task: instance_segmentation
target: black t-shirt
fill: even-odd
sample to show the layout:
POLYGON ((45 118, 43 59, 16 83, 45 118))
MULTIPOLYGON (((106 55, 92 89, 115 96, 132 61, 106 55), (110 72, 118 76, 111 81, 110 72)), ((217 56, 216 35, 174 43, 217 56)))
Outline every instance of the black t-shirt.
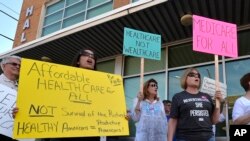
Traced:
POLYGON ((200 92, 197 94, 191 94, 185 91, 176 94, 175 95, 172 100, 172 103, 170 117, 173 118, 177 118, 177 123, 176 134, 175 134, 177 139, 183 139, 195 141, 203 141, 207 140, 213 136, 212 127, 212 122, 211 120, 214 107, 214 106, 213 102, 211 98, 208 94, 200 92))

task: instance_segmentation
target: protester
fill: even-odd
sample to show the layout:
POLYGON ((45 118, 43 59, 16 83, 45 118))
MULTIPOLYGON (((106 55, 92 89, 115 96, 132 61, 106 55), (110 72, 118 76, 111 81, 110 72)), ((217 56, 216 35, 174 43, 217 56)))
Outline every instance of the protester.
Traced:
POLYGON ((250 73, 246 73, 240 80, 240 83, 243 88, 244 88, 245 92, 246 92, 244 96, 242 96, 236 100, 236 101, 233 108, 232 114, 233 124, 240 125, 250 125, 250 73))
MULTIPOLYGON (((97 58, 93 50, 89 49, 82 49, 79 54, 77 54, 73 61, 72 66, 73 66, 86 69, 92 70, 96 70, 96 62, 97 58)), ((84 137, 80 138, 73 138, 76 140, 68 139, 68 141, 75 141, 100 141, 100 137, 84 137)), ((118 138, 117 136, 113 136, 111 137, 106 137, 107 141, 113 141, 118 140, 118 138)))
POLYGON ((136 135, 135 140, 138 141, 166 141, 167 123, 166 117, 163 104, 159 99, 157 96, 158 86, 157 81, 153 79, 150 79, 144 83, 143 92, 143 93, 139 92, 138 97, 137 103, 132 112, 132 119, 137 122, 136 129, 136 135))
POLYGON ((164 108, 167 120, 168 122, 170 118, 171 104, 172 102, 169 100, 163 100, 164 108))
MULTIPOLYGON (((16 91, 17 91, 18 87, 18 82, 19 74, 20 70, 21 58, 17 56, 8 56, 4 58, 3 58, 1 62, 1 68, 3 72, 0 76, 0 84, 4 85, 16 91)), ((3 141, 15 141, 15 140, 11 138, 4 135, 0 134, 0 140, 3 141)))
MULTIPOLYGON (((79 52, 77 53, 72 63, 72 66, 80 68, 92 70, 96 70, 96 57, 94 51, 90 49, 83 49, 79 52)), ((52 139, 50 140, 52 141, 100 141, 100 137, 71 137, 69 138, 52 139)))
MULTIPOLYGON (((77 53, 72 63, 72 66, 86 69, 95 70, 96 68, 96 57, 93 50, 89 49, 83 49, 77 53)), ((100 137, 75 137, 73 138, 54 138, 49 140, 52 141, 83 141, 81 140, 88 141, 100 141, 100 137)), ((14 115, 14 118, 18 111, 18 109, 17 107, 13 109, 13 117, 14 115)), ((49 139, 42 139, 43 141, 49 139)))
POLYGON ((93 50, 89 49, 82 49, 75 57, 72 63, 72 67, 73 66, 86 69, 92 70, 96 70, 96 59, 97 59, 95 55, 93 50))
MULTIPOLYGON (((167 121, 168 122, 169 122, 171 109, 172 102, 169 100, 163 100, 164 107, 166 115, 167 121)), ((175 136, 173 137, 173 141, 176 141, 175 136)))
POLYGON ((12 89, 17 90, 18 83, 17 83, 19 75, 20 69, 21 58, 17 56, 10 56, 3 58, 1 62, 1 68, 3 72, 0 76, 0 84, 6 85, 6 86, 11 88, 12 89))
MULTIPOLYGON (((200 74, 197 69, 193 68, 188 68, 184 73, 181 79, 181 87, 185 90, 181 92, 176 94, 175 94, 172 100, 172 104, 171 108, 170 119, 168 125, 168 141, 172 141, 175 134, 176 141, 215 141, 212 129, 212 125, 217 123, 219 119, 220 113, 220 108, 216 108, 211 97, 208 94, 200 92, 199 89, 201 85, 201 78, 200 74)), ((220 91, 216 91, 215 96, 220 102, 223 100, 222 95, 220 91)))

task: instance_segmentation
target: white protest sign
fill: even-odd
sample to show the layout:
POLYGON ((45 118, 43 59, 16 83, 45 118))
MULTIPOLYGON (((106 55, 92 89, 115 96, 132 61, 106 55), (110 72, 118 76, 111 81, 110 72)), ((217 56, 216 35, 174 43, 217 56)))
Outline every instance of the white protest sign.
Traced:
POLYGON ((13 128, 14 120, 12 117, 12 109, 14 106, 16 102, 16 98, 17 92, 14 90, 4 85, 0 84, 0 134, 7 135, 5 136, 12 137, 12 132, 13 128))
MULTIPOLYGON (((202 85, 201 90, 201 92, 207 93, 208 94, 212 97, 214 97, 215 91, 215 80, 205 77, 204 76, 202 85)), ((225 96, 226 98, 227 90, 227 86, 223 83, 220 82, 220 90, 224 100, 225 96)))
MULTIPOLYGON (((12 110, 14 107, 16 103, 16 99, 17 93, 15 90, 8 87, 4 85, 0 84, 0 134, 7 136, 11 138, 12 138, 13 130, 14 120, 12 117, 12 110)), ((33 141, 36 139, 17 139, 20 141, 33 141)))

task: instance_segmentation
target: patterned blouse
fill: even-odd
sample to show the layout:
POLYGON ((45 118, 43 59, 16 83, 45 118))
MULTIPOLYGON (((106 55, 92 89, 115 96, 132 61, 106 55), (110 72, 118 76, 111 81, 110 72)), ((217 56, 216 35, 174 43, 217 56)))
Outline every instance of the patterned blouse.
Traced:
POLYGON ((140 102, 140 110, 139 114, 136 114, 134 109, 133 111, 132 109, 132 119, 137 122, 136 125, 136 137, 135 141, 166 141, 167 139, 167 121, 164 109, 163 103, 160 101, 155 100, 155 101, 151 103, 149 100, 145 100, 140 102))

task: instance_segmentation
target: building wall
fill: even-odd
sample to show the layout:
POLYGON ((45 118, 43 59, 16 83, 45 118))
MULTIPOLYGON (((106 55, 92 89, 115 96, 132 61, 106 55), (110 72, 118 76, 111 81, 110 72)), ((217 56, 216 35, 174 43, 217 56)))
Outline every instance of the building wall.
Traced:
POLYGON ((114 0, 114 9, 121 7, 130 3, 130 0, 114 0))
MULTIPOLYGON (((13 48, 14 48, 23 44, 31 41, 36 39, 39 31, 39 23, 41 18, 41 14, 43 11, 43 6, 44 6, 46 2, 50 2, 55 0, 23 0, 23 4, 22 7, 18 24, 15 37, 14 39, 13 48), (33 7, 33 13, 31 16, 27 16, 26 18, 26 14, 27 8, 31 7, 32 5, 33 7), (28 18, 30 27, 26 29, 23 29, 25 22, 28 18), (26 40, 27 41, 21 42, 22 34, 25 34, 26 40)), ((114 0, 113 8, 115 9, 123 6, 129 4, 131 0, 114 0)), ((40 24, 42 24, 41 22, 40 24)))
POLYGON ((23 0, 23 3, 21 11, 17 28, 16 33, 14 40, 13 48, 14 48, 22 44, 36 39, 36 35, 37 35, 40 18, 40 17, 42 10, 43 5, 47 0, 23 0), (31 7, 32 5, 33 7, 33 12, 31 16, 26 17, 26 12, 27 8, 31 7), (29 19, 29 24, 30 24, 29 28, 23 30, 24 24, 27 19, 29 19), (22 33, 24 33, 26 37, 26 41, 22 42, 21 43, 21 39, 22 33))

